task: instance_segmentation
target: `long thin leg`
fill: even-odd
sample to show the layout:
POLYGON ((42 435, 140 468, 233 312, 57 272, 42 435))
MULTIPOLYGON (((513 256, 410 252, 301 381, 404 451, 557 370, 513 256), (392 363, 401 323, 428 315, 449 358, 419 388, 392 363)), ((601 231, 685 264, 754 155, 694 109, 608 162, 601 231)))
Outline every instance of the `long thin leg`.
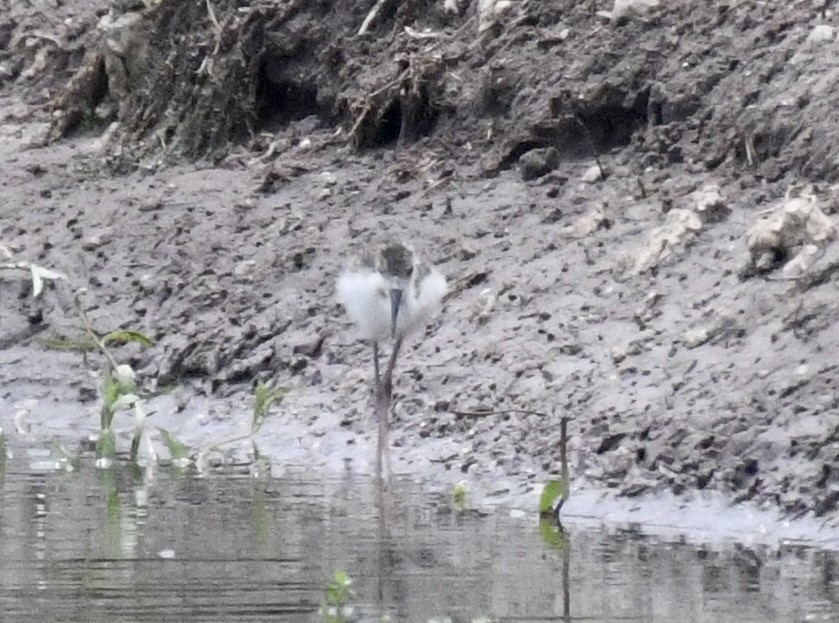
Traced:
POLYGON ((377 482, 382 483, 382 462, 383 452, 387 445, 387 426, 388 414, 390 406, 390 397, 389 393, 385 391, 384 382, 381 381, 376 384, 375 403, 375 417, 378 427, 376 474, 377 482))
POLYGON ((382 459, 383 455, 386 467, 386 471, 389 479, 392 473, 389 449, 388 435, 389 431, 389 413, 392 400, 393 380, 393 374, 399 351, 401 347, 402 340, 398 337, 395 341, 381 385, 381 394, 378 398, 377 403, 381 401, 382 406, 379 412, 379 430, 377 468, 377 475, 381 477, 382 459))
POLYGON ((379 356, 378 347, 378 342, 373 340, 372 345, 373 349, 374 369, 374 391, 377 392, 379 391, 380 381, 379 356))
POLYGON ((382 435, 387 435, 387 430, 382 431, 382 421, 387 421, 387 413, 390 408, 390 397, 385 396, 384 387, 382 384, 382 378, 379 373, 379 343, 373 339, 373 371, 374 375, 373 384, 373 394, 375 414, 379 430, 379 437, 376 446, 376 479, 381 485, 382 479, 382 444, 387 442, 386 437, 383 442, 382 435))
POLYGON ((374 374, 374 405, 375 419, 377 423, 378 433, 377 446, 376 477, 378 482, 382 484, 382 449, 384 444, 386 444, 386 423, 388 415, 390 398, 384 390, 384 386, 383 381, 380 375, 378 342, 373 340, 374 374))

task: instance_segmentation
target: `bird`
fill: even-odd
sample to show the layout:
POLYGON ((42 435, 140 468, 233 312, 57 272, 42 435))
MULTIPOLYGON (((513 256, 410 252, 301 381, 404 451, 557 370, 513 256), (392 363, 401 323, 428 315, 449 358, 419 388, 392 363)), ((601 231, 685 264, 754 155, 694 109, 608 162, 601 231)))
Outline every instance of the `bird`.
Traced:
POLYGON ((376 254, 366 253, 339 275, 336 286, 337 298, 363 337, 372 343, 374 367, 375 411, 378 422, 377 477, 381 478, 383 454, 387 459, 389 472, 389 456, 387 451, 388 419, 392 394, 392 377, 399 351, 406 337, 427 325, 441 305, 447 290, 447 281, 439 271, 425 262, 411 247, 400 242, 387 242, 376 254), (387 340, 394 341, 384 376, 380 375, 379 344, 387 340))

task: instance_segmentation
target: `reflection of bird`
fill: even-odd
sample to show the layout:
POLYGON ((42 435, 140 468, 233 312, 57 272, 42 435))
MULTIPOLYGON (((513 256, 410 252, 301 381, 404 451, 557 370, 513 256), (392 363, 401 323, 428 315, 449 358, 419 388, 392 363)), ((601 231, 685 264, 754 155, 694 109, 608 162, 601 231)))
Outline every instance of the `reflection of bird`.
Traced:
POLYGON ((446 292, 446 280, 439 272, 425 263, 406 246, 398 243, 387 244, 376 256, 365 255, 356 265, 341 273, 337 282, 338 298, 352 320, 360 329, 364 337, 372 341, 373 349, 376 395, 376 412, 379 428, 377 463, 377 474, 381 477, 382 455, 387 449, 388 415, 392 391, 392 374, 403 339, 414 330, 424 327, 439 307, 446 292), (379 357, 379 342, 388 338, 394 339, 393 347, 384 376, 380 378, 379 357))

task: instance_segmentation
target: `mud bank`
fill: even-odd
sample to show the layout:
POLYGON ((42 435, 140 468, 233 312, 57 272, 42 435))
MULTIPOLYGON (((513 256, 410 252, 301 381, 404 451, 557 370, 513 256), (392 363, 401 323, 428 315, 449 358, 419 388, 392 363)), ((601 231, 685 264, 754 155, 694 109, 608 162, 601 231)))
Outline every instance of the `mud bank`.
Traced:
MULTIPOLYGON (((58 142, 38 143, 57 127, 42 109, 86 61, 80 50, 30 73, 45 43, 25 46, 23 34, 38 27, 62 42, 74 40, 55 18, 16 8, 7 24, 0 119, 2 169, 0 239, 17 257, 61 270, 79 288, 97 329, 138 328, 155 338, 155 348, 124 347, 118 356, 135 366, 148 392, 178 387, 154 415, 194 443, 238 422, 255 379, 274 379, 291 389, 278 416, 263 429, 261 451, 282 459, 304 447, 308 456, 348 456, 363 470, 370 437, 370 356, 334 302, 334 279, 348 256, 390 235, 410 241, 448 276, 454 292, 427 335, 410 343, 400 364, 392 439, 397 466, 418 473, 444 473, 526 489, 558 472, 559 417, 572 417, 572 474, 579 487, 607 487, 620 496, 717 492, 795 517, 811 514, 835 526, 839 518, 836 241, 783 233, 775 246, 751 247, 755 225, 783 209, 785 195, 809 197, 829 222, 836 223, 837 74, 836 41, 832 13, 800 6, 743 2, 702 6, 679 2, 636 19, 614 20, 597 13, 606 5, 555 1, 535 7, 522 3, 481 42, 472 5, 453 16, 411 1, 383 16, 369 36, 348 40, 328 67, 316 46, 287 46, 284 68, 317 67, 314 117, 283 108, 300 97, 265 98, 265 66, 239 78, 255 94, 226 110, 262 119, 251 136, 234 143, 232 127, 223 141, 194 142, 196 125, 173 122, 189 107, 177 96, 148 114, 142 129, 123 117, 115 92, 103 95, 96 109, 117 126, 81 125, 58 142), (399 84, 399 52, 416 61, 439 57, 438 73, 423 74, 425 122, 405 127, 399 84), (810 244, 818 251, 798 275, 785 266, 810 244), (187 164, 182 155, 212 157, 212 164, 187 164), (152 145, 161 129, 170 151, 152 145)), ((74 354, 45 350, 43 338, 78 336, 78 324, 60 287, 32 302, 28 284, 4 273, 0 295, 2 426, 10 431, 16 406, 25 400, 34 434, 65 433, 96 424, 97 387, 74 354), (60 412, 69 401, 85 407, 60 412)), ((270 58, 278 59, 276 41, 305 41, 314 15, 299 8, 292 14, 260 21, 270 58)), ((355 30, 366 13, 335 2, 318 19, 340 32, 355 30)), ((81 25, 74 38, 97 40, 87 3, 65 3, 81 25)), ((220 2, 217 19, 224 29, 235 23, 220 2)), ((221 80, 209 98, 233 87, 221 80)))

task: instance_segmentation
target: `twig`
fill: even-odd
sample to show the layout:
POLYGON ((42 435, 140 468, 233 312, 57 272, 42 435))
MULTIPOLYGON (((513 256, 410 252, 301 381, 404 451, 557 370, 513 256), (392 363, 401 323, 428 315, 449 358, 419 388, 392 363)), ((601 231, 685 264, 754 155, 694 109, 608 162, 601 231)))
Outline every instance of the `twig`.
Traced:
POLYGON ((347 139, 350 140, 354 137, 360 126, 372 109, 372 100, 379 95, 388 90, 396 86, 409 75, 410 69, 405 69, 394 79, 378 89, 365 96, 365 102, 362 111, 347 135, 347 139))
POLYGON ((485 271, 473 271, 473 272, 458 280, 454 283, 443 298, 443 302, 446 302, 464 290, 471 286, 476 279, 481 278, 480 283, 484 281, 489 274, 485 271))
POLYGON ((567 454, 567 426, 570 419, 568 416, 562 416, 560 423, 560 452, 561 476, 564 486, 562 499, 557 510, 557 516, 561 505, 569 498, 569 474, 567 454))
POLYGON ((368 30, 371 24, 388 0, 378 0, 371 10, 370 10, 362 24, 357 34, 359 36, 363 36, 368 30))
POLYGON ((450 413, 463 417, 483 417, 493 415, 500 415, 516 413, 518 414, 535 415, 543 417, 547 417, 546 413, 531 410, 521 409, 505 409, 507 410, 490 411, 492 410, 482 411, 461 411, 451 410, 450 413))
POLYGON ((588 127, 576 113, 570 116, 582 129, 592 152, 592 155, 599 170, 601 181, 605 181, 606 178, 605 173, 597 154, 597 150, 595 144, 588 127))
POLYGON ((210 19, 213 24, 216 38, 214 50, 212 54, 214 56, 218 53, 220 46, 222 35, 222 28, 216 17, 213 7, 210 0, 206 0, 206 5, 210 19))

